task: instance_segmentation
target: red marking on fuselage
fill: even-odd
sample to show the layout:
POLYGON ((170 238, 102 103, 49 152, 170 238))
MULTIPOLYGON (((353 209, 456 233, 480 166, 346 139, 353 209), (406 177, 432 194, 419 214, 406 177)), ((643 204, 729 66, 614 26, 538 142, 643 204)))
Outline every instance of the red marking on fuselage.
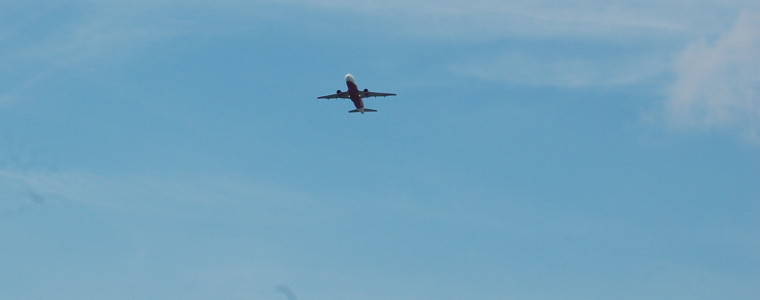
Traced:
POLYGON ((347 76, 346 84, 347 84, 349 96, 351 100, 357 109, 360 109, 364 107, 361 94, 356 83, 352 81, 353 77, 351 77, 347 76))

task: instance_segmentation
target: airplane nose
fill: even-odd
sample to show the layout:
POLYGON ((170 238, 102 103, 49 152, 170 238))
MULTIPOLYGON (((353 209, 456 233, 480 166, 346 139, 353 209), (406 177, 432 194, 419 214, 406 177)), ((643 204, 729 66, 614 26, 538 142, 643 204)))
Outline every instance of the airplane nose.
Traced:
POLYGON ((349 81, 355 83, 355 80, 352 74, 348 73, 350 74, 346 74, 345 78, 347 82, 349 81))

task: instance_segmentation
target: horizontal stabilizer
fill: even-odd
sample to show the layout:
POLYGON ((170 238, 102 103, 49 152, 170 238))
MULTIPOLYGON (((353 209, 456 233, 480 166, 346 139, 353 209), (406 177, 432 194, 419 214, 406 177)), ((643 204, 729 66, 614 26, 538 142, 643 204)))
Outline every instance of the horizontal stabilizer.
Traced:
POLYGON ((363 114, 365 112, 376 112, 378 111, 374 109, 362 108, 363 109, 358 109, 350 110, 349 113, 354 113, 359 112, 363 114))

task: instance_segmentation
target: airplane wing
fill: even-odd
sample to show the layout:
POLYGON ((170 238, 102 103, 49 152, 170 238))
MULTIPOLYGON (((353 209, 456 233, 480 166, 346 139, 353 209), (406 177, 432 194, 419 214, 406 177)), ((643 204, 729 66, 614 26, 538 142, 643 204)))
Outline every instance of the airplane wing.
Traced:
POLYGON ((391 96, 395 96, 398 94, 392 93, 387 93, 371 92, 372 91, 368 92, 361 93, 363 97, 367 98, 368 97, 384 97, 391 96))
POLYGON ((348 92, 342 92, 338 93, 329 95, 323 96, 318 97, 318 99, 334 99, 341 98, 350 99, 350 97, 348 92))

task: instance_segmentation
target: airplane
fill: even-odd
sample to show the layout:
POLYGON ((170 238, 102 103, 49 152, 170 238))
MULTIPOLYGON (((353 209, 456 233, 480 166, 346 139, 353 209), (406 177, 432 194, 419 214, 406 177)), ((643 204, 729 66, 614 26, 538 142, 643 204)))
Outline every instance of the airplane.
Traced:
POLYGON ((397 96, 393 93, 384 93, 372 92, 367 89, 360 91, 352 74, 346 74, 345 78, 348 91, 344 92, 337 90, 336 94, 327 95, 318 97, 318 99, 338 99, 336 98, 350 99, 353 103, 356 109, 348 111, 351 113, 359 112, 363 114, 366 112, 378 112, 374 109, 365 108, 362 99, 370 97, 378 97, 397 96))

